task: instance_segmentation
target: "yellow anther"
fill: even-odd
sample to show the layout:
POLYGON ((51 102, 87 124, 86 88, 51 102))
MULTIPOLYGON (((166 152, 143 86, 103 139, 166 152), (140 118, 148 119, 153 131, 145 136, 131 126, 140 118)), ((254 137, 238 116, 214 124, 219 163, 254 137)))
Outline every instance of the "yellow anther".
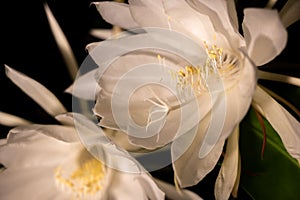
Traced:
POLYGON ((160 62, 161 58, 161 57, 158 53, 157 58, 160 62))
POLYGON ((185 69, 186 70, 188 74, 194 75, 197 74, 197 68, 196 68, 192 66, 186 66, 185 69))
POLYGON ((216 59, 217 57, 217 55, 215 51, 213 50, 209 50, 208 53, 209 58, 212 59, 216 59))
POLYGON ((105 175, 105 167, 102 163, 95 159, 90 159, 85 162, 78 168, 74 171, 70 173, 69 174, 68 170, 63 171, 61 167, 56 168, 55 173, 55 178, 58 184, 62 185, 64 189, 65 188, 69 188, 67 189, 76 195, 74 196, 90 195, 94 195, 100 191, 102 189, 103 185, 103 181, 102 181, 105 175))
MULTIPOLYGON (((214 44, 209 46, 204 40, 203 42, 207 55, 207 59, 204 66, 199 66, 187 65, 182 69, 172 74, 172 80, 176 80, 179 94, 184 98, 190 95, 191 91, 195 92, 199 94, 203 92, 207 92, 208 88, 208 79, 211 74, 217 74, 214 77, 226 78, 234 74, 239 71, 239 65, 238 58, 232 54, 228 54, 228 51, 224 52, 223 49, 214 44)), ((231 76, 228 80, 232 80, 231 76)))
POLYGON ((179 70, 181 71, 178 71, 179 76, 185 77, 186 75, 184 71, 183 70, 179 70))

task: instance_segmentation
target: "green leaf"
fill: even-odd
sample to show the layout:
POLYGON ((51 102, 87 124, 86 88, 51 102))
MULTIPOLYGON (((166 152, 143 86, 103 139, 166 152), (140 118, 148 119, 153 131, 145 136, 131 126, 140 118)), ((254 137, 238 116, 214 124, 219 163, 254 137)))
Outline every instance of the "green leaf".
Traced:
POLYGON ((283 145, 280 138, 269 123, 264 118, 264 124, 267 138, 263 158, 261 158, 261 151, 263 144, 263 132, 257 116, 253 108, 252 107, 240 125, 241 132, 240 137, 240 148, 242 160, 241 189, 245 191, 254 199, 260 200, 261 199, 270 199, 274 200, 279 199, 300 200, 300 167, 297 161, 288 154, 283 145))

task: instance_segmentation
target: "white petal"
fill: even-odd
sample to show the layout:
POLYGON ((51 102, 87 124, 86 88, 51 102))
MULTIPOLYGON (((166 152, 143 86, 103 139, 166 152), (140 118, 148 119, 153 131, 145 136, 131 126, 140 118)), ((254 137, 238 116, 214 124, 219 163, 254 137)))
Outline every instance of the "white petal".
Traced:
POLYGON ((268 0, 267 4, 266 4, 265 8, 274 8, 272 7, 276 4, 277 0, 268 0))
POLYGON ((35 125, 27 126, 17 127, 11 130, 14 134, 19 133, 25 132, 28 133, 43 134, 56 139, 60 141, 62 141, 70 143, 79 142, 79 139, 76 130, 75 131, 74 127, 57 125, 47 125, 33 124, 35 125))
POLYGON ((239 146, 238 144, 239 140, 239 130, 237 126, 234 131, 229 137, 227 141, 225 156, 220 169, 215 185, 215 196, 217 200, 228 200, 232 191, 238 174, 239 146))
POLYGON ((229 18, 230 21, 232 26, 233 26, 234 30, 237 31, 239 30, 239 25, 237 13, 237 9, 235 5, 235 2, 237 2, 233 0, 229 0, 228 2, 227 0, 227 6, 229 18))
POLYGON ((185 1, 177 0, 176 1, 172 0, 165 0, 163 3, 164 7, 164 11, 170 18, 169 20, 173 30, 182 32, 188 35, 188 36, 192 36, 194 40, 200 43, 205 41, 208 45, 217 45, 223 48, 230 48, 227 39, 221 34, 216 32, 211 22, 209 17, 198 12, 191 8, 185 1), (177 25, 174 27, 175 23, 177 25))
POLYGON ((5 139, 0 139, 0 147, 6 144, 7 142, 7 140, 5 139))
POLYGON ((0 111, 0 124, 4 125, 5 126, 9 126, 11 127, 23 125, 28 125, 33 123, 29 121, 20 117, 6 113, 0 111))
POLYGON ((141 1, 129 0, 129 6, 132 16, 137 23, 138 23, 140 27, 147 28, 160 28, 177 31, 181 33, 183 33, 189 36, 191 33, 185 29, 189 27, 185 27, 176 20, 177 19, 173 20, 171 16, 166 12, 165 7, 165 2, 161 0, 153 1, 145 0, 147 1, 141 1))
POLYGON ((300 19, 300 11, 299 13, 300 7, 300 1, 298 0, 288 0, 280 11, 279 14, 283 24, 284 24, 285 27, 287 27, 291 25, 300 19))
POLYGON ((75 79, 78 69, 78 65, 72 50, 68 41, 64 34, 55 18, 52 13, 47 3, 44 3, 44 7, 50 26, 51 29, 57 44, 61 52, 67 67, 69 71, 69 73, 72 79, 75 79))
MULTIPOLYGON (((122 86, 124 91, 129 91, 129 86, 134 83, 145 82, 151 78, 153 74, 148 74, 143 71, 143 74, 136 76, 131 76, 125 79, 126 72, 129 72, 137 66, 142 66, 143 64, 154 63, 158 63, 157 55, 161 52, 137 52, 133 54, 129 54, 121 57, 109 66, 102 76, 99 82, 102 88, 98 95, 94 111, 96 115, 103 117, 100 122, 100 126, 108 127, 114 129, 121 129, 125 132, 130 131, 127 130, 129 117, 127 113, 129 109, 131 117, 136 123, 145 126, 149 115, 149 111, 154 111, 154 104, 144 100, 149 99, 153 99, 154 101, 158 101, 157 97, 155 97, 154 93, 161 99, 166 100, 166 104, 171 108, 178 104, 177 100, 173 97, 174 95, 165 89, 154 84, 149 84, 140 88, 140 89, 133 91, 129 99, 129 107, 126 107, 127 100, 121 92, 120 95, 116 89, 116 84, 118 83, 118 86, 122 86), (113 98, 117 99, 118 106, 122 108, 117 111, 119 116, 127 115, 125 120, 119 122, 122 124, 116 124, 115 119, 117 116, 114 116, 112 106, 113 98), (123 83, 123 84, 117 82, 118 81, 123 83)), ((170 122, 166 126, 170 127, 164 129, 158 140, 157 136, 149 137, 147 141, 144 137, 139 139, 138 137, 135 138, 131 137, 131 142, 147 148, 154 148, 169 142, 174 136, 174 134, 178 126, 177 122, 181 112, 173 110, 175 111, 166 116, 166 120, 170 122), (175 120, 167 120, 172 118, 175 120), (174 132, 170 131, 174 129, 174 132)), ((178 68, 177 63, 181 64, 181 60, 174 56, 165 61, 166 66, 173 66, 178 68)), ((154 78, 161 79, 156 75, 169 75, 166 68, 164 72, 165 66, 158 66, 157 73, 154 78)), ((167 59, 170 54, 160 54, 165 55, 167 59)), ((163 108, 168 108, 160 103, 163 108)), ((184 62, 181 66, 185 66, 184 62)))
POLYGON ((228 3, 227 1, 221 0, 214 1, 208 0, 188 0, 187 2, 196 10, 200 13, 209 16, 209 17, 212 22, 214 26, 215 30, 223 34, 229 41, 232 48, 237 48, 243 44, 241 37, 236 28, 236 18, 232 16, 236 13, 231 13, 229 16, 229 11, 231 11, 232 12, 233 8, 233 2, 228 3))
POLYGON ((158 179, 155 179, 155 181, 160 188, 165 192, 167 198, 179 200, 202 200, 202 198, 198 196, 198 195, 191 191, 186 189, 182 189, 178 190, 175 186, 171 184, 158 179))
POLYGON ((244 10, 244 20, 242 25, 246 42, 248 53, 250 57, 257 66, 262 65, 270 61, 276 57, 284 49, 287 42, 287 32, 283 26, 276 10, 260 9, 252 8, 248 8, 244 10))
POLYGON ((185 143, 190 141, 184 141, 179 138, 173 142, 171 151, 172 151, 173 168, 177 178, 178 182, 181 187, 186 187, 196 185, 200 181, 214 168, 216 164, 219 159, 223 149, 224 144, 224 140, 220 140, 213 148, 208 154, 205 158, 199 158, 198 153, 200 151, 200 147, 209 124, 210 119, 210 115, 207 115, 201 122, 198 128, 198 132, 196 136, 192 141, 192 143, 188 148, 183 154, 181 152, 183 146, 186 146, 185 143), (181 154, 181 156, 178 158, 177 154, 181 154))
POLYGON ((142 150, 143 149, 135 145, 130 142, 127 134, 121 131, 113 130, 114 129, 109 129, 105 128, 104 131, 107 137, 116 143, 117 145, 130 152, 136 152, 140 150, 142 150))
POLYGON ((111 24, 119 26, 125 29, 132 29, 138 27, 138 25, 133 19, 130 12, 129 7, 127 4, 114 2, 105 1, 103 2, 93 2, 93 3, 96 7, 99 13, 100 13, 104 20, 111 24))
POLYGON ((164 13, 162 0, 151 1, 149 0, 143 1, 129 0, 129 7, 131 14, 134 19, 139 25, 141 27, 155 27, 168 28, 169 26, 168 20, 169 20, 168 16, 164 13))
POLYGON ((287 99, 282 97, 276 93, 269 89, 261 85, 260 86, 261 88, 271 96, 275 100, 279 102, 283 105, 284 104, 286 106, 297 115, 300 116, 300 112, 298 108, 287 100, 287 99))
POLYGON ((95 37, 103 40, 117 38, 122 35, 122 36, 126 33, 130 34, 129 33, 131 32, 125 31, 122 32, 122 29, 118 26, 114 26, 110 29, 101 29, 97 28, 93 29, 90 30, 90 34, 95 37))
POLYGON ((71 94, 77 97, 88 100, 95 100, 95 97, 97 93, 98 93, 100 89, 97 82, 95 74, 96 74, 97 70, 98 69, 94 69, 76 78, 75 82, 68 88, 67 88, 66 92, 71 94))
POLYGON ((84 116, 78 113, 74 113, 75 126, 81 140, 83 144, 86 148, 93 156, 107 165, 108 167, 126 172, 130 172, 135 173, 140 172, 145 170, 128 152, 120 148, 110 141, 105 135, 105 134, 101 128, 97 126, 94 122, 88 119, 84 116))
MULTIPOLYGON (((7 143, 0 148, 0 161, 5 167, 10 168, 18 168, 28 166, 47 166, 55 164, 65 159, 65 155, 68 154, 72 155, 72 152, 77 152, 76 149, 78 149, 78 145, 82 145, 78 142, 73 144, 68 144, 62 141, 58 140, 52 137, 45 134, 51 134, 44 129, 38 128, 31 127, 33 128, 25 127, 20 127, 12 129, 8 134, 7 143)), ((49 129, 53 128, 57 131, 63 131, 56 134, 67 134, 68 132, 63 129, 55 129, 55 127, 48 127, 49 129)))
POLYGON ((1 186, 0 195, 2 200, 9 200, 22 199, 24 198, 33 200, 37 200, 44 199, 42 200, 63 199, 67 199, 71 197, 66 194, 62 193, 58 191, 55 185, 54 180, 54 167, 39 166, 37 167, 17 169, 7 169, 0 173, 0 188, 1 186))
POLYGON ((56 117, 54 118, 62 124, 68 126, 74 126, 74 122, 73 113, 66 113, 62 114, 55 116, 56 117))
POLYGON ((5 65, 6 69, 6 74, 11 81, 12 81, 22 90, 29 96, 37 103, 48 113, 53 116, 63 113, 67 112, 63 105, 62 104, 55 96, 55 95, 42 85, 36 81, 21 73, 5 65))
POLYGON ((114 174, 114 178, 110 186, 109 187, 108 194, 106 194, 110 197, 107 199, 126 200, 138 199, 141 200, 162 200, 166 199, 164 194, 155 183, 151 178, 149 174, 145 173, 130 173, 115 171, 114 174))
POLYGON ((232 193, 231 193, 234 198, 237 198, 238 197, 238 193, 240 186, 241 170, 241 154, 239 153, 238 163, 237 176, 237 177, 234 184, 232 191, 232 193))
POLYGON ((104 39, 104 40, 109 38, 113 35, 112 30, 113 29, 92 29, 90 32, 91 35, 95 37, 100 39, 104 39))
MULTIPOLYGON (((206 134, 201 147, 200 157, 205 156, 213 147, 219 139, 225 140, 233 131, 235 127, 239 124, 246 114, 250 106, 252 100, 252 96, 255 89, 256 83, 256 68, 245 58, 239 73, 237 79, 239 80, 235 84, 235 86, 231 86, 230 88, 225 90, 219 93, 213 93, 212 99, 216 102, 212 108, 212 121, 215 124, 211 124, 209 129, 206 134), (214 122, 217 121, 218 123, 214 122)), ((224 86, 226 88, 226 81, 224 86)))
POLYGON ((300 127, 300 123, 286 110, 262 89, 258 86, 255 92, 253 97, 253 101, 252 105, 266 118, 280 137, 285 147, 289 154, 300 162, 300 131, 299 133, 300 127))
POLYGON ((277 81, 294 85, 300 87, 300 78, 294 77, 289 76, 280 74, 274 73, 258 70, 258 78, 261 79, 268 80, 277 81))

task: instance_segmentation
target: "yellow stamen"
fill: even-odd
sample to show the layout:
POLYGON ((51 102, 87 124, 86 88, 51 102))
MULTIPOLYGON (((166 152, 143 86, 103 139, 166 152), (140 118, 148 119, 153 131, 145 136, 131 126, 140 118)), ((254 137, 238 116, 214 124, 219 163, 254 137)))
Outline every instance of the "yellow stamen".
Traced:
POLYGON ((179 94, 182 96, 187 96, 187 92, 189 93, 192 91, 197 93, 195 94, 199 94, 208 90, 207 79, 211 74, 215 74, 220 78, 224 79, 229 77, 228 81, 235 79, 235 74, 240 71, 240 66, 239 59, 237 56, 227 52, 224 52, 223 48, 219 48, 217 45, 213 45, 209 46, 204 40, 203 44, 206 50, 207 54, 207 58, 206 63, 202 66, 186 66, 182 69, 176 72, 177 73, 172 73, 172 77, 176 76, 175 77, 179 94))
POLYGON ((103 186, 103 181, 105 174, 105 167, 102 163, 95 159, 90 159, 85 162, 78 168, 69 174, 68 171, 63 171, 61 166, 57 167, 55 170, 55 179, 58 184, 68 191, 70 191, 77 197, 93 196, 100 192, 102 190, 103 186))

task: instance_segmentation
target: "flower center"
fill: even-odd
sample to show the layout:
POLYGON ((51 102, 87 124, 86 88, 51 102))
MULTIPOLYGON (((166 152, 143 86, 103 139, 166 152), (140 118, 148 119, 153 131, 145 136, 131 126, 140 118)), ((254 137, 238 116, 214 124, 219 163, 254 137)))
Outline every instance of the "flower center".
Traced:
POLYGON ((55 169, 55 180, 58 185, 65 191, 70 192, 78 198, 83 198, 88 197, 88 199, 99 197, 100 193, 103 188, 104 184, 104 178, 106 174, 106 169, 104 165, 96 159, 93 158, 86 161, 78 168, 70 172, 71 169, 63 170, 61 165, 55 169))
POLYGON ((223 48, 220 48, 213 44, 210 48, 204 41, 204 45, 207 53, 207 58, 206 63, 202 66, 194 66, 190 65, 186 66, 182 69, 176 72, 171 72, 172 78, 175 81, 178 92, 180 96, 184 97, 189 96, 193 91, 196 95, 208 91, 210 82, 209 83, 209 78, 213 77, 217 79, 222 79, 223 89, 229 89, 238 81, 239 73, 241 70, 242 65, 241 60, 239 56, 227 51, 224 51, 223 48))

